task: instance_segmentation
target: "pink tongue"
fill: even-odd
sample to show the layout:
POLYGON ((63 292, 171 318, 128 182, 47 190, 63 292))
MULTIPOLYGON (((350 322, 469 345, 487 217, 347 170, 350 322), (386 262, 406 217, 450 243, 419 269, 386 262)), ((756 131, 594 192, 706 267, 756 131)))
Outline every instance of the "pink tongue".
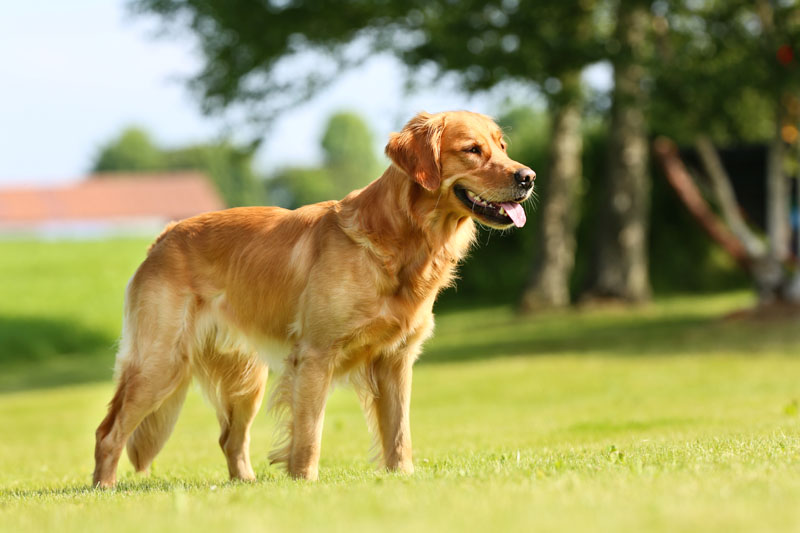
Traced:
POLYGON ((516 227, 523 227, 526 222, 526 214, 521 204, 514 202, 503 202, 499 204, 504 208, 504 209, 508 215, 512 220, 516 227))

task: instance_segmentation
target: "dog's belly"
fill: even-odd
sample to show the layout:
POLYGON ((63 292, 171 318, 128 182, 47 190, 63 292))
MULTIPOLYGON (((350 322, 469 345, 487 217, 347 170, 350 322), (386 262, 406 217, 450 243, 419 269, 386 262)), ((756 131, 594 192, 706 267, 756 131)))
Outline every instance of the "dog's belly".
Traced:
POLYGON ((195 332, 197 346, 201 347, 200 352, 210 348, 220 354, 229 354, 257 355, 261 361, 268 365, 271 371, 282 372, 284 362, 291 349, 291 344, 288 339, 278 339, 266 335, 244 331, 234 323, 229 314, 225 312, 225 302, 224 295, 220 295, 209 305, 198 311, 195 332))
MULTIPOLYGON (((200 358, 209 347, 218 354, 257 355, 273 372, 282 373, 288 355, 297 347, 310 347, 317 351, 327 351, 334 364, 335 374, 341 376, 377 357, 404 353, 411 346, 415 346, 430 335, 432 328, 432 298, 422 301, 411 302, 394 297, 376 296, 360 302, 356 307, 327 309, 323 306, 315 306, 310 313, 303 313, 299 310, 293 322, 287 326, 283 336, 275 337, 275 327, 248 331, 239 325, 223 293, 209 299, 197 312, 195 334, 200 358), (318 327, 324 323, 324 330, 318 327)), ((254 319, 251 324, 260 322, 254 319)))

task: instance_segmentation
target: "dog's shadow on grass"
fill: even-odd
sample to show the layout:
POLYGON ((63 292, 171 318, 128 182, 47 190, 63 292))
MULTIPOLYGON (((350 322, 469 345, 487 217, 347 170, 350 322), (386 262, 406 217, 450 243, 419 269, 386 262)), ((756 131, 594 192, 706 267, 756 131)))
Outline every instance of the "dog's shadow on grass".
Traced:
POLYGON ((0 364, 4 368, 0 378, 0 392, 7 392, 105 380, 110 379, 113 364, 116 340, 103 333, 66 319, 20 316, 0 316, 0 364))
POLYGON ((43 361, 59 354, 86 353, 113 346, 115 340, 100 332, 66 319, 22 316, 0 316, 0 338, 3 342, 0 346, 0 363, 7 364, 43 361))

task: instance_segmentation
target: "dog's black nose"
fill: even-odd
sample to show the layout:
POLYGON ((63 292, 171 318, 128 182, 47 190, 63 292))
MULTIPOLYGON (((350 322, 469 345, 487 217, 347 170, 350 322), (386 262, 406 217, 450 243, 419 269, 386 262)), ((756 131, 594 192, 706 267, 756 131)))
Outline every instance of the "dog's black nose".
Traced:
POLYGON ((527 167, 523 167, 516 170, 514 174, 514 178, 517 183, 526 188, 531 188, 536 177, 536 175, 534 171, 527 167))

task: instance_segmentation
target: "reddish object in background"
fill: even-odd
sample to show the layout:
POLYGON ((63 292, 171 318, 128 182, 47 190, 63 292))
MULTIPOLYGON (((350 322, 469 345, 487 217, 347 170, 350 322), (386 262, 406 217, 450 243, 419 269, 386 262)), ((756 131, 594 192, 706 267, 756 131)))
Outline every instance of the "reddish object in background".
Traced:
POLYGON ((784 44, 779 47, 777 51, 776 56, 778 60, 782 65, 787 66, 791 63, 794 57, 794 53, 790 45, 784 44))

